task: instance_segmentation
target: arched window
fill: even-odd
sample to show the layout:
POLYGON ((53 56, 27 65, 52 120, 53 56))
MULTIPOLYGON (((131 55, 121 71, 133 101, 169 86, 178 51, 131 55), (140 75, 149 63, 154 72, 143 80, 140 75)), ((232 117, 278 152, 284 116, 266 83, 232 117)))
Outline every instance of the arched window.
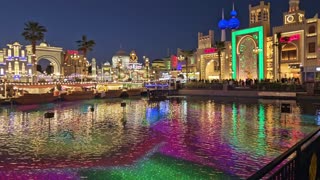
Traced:
POLYGON ((308 30, 309 35, 310 34, 315 33, 315 26, 310 26, 308 30))
POLYGON ((291 43, 287 44, 282 47, 282 59, 280 60, 285 61, 296 61, 298 56, 297 53, 297 48, 295 44, 291 43))

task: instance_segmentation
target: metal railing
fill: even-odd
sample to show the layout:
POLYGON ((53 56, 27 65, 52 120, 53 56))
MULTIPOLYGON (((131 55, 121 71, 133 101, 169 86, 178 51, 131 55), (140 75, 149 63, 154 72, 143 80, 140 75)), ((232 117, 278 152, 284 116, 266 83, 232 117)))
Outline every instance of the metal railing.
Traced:
POLYGON ((315 179, 320 176, 320 128, 319 128, 292 147, 284 153, 272 161, 247 179, 249 180, 264 179, 274 179, 278 180, 289 179, 315 179))

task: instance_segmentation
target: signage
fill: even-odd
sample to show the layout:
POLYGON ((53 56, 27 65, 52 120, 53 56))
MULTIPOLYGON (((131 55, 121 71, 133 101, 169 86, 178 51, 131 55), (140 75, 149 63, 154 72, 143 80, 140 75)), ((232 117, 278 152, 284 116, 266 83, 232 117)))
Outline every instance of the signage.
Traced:
POLYGON ((289 68, 294 69, 300 69, 300 64, 289 64, 289 68))
POLYGON ((215 48, 206 48, 208 49, 204 49, 204 54, 209 54, 217 52, 217 49, 215 48))
POLYGON ((67 50, 67 54, 78 54, 80 53, 76 50, 67 50))
POLYGON ((289 43, 293 41, 301 39, 300 38, 300 34, 294 34, 294 35, 283 37, 280 38, 280 42, 285 43, 289 43))
POLYGON ((316 71, 320 71, 320 67, 316 67, 316 71))
POLYGON ((291 104, 286 103, 282 103, 281 106, 281 113, 291 113, 291 104))
POLYGON ((127 65, 127 69, 132 70, 138 70, 142 69, 142 64, 140 63, 130 63, 127 65))
POLYGON ((177 68, 178 63, 178 59, 177 56, 173 55, 171 57, 171 67, 173 68, 177 68))

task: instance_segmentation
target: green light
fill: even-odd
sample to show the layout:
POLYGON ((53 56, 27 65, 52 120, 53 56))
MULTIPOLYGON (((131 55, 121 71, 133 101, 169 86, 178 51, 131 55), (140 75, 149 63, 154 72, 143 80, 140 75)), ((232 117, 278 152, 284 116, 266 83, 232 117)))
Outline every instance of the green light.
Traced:
POLYGON ((232 32, 232 77, 233 79, 237 79, 237 44, 236 40, 237 36, 245 35, 254 33, 258 33, 258 48, 262 50, 259 54, 259 72, 258 79, 260 80, 264 79, 264 45, 263 26, 260 26, 256 27, 240 30, 232 32))

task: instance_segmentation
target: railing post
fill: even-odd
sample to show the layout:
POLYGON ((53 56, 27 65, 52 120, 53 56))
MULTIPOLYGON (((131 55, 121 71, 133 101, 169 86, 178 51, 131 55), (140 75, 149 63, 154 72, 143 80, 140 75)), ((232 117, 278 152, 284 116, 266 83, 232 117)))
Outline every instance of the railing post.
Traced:
POLYGON ((297 147, 296 156, 295 171, 295 179, 302 179, 303 175, 302 174, 303 171, 302 170, 303 166, 302 168, 301 153, 301 147, 302 149, 301 145, 298 149, 297 147))

